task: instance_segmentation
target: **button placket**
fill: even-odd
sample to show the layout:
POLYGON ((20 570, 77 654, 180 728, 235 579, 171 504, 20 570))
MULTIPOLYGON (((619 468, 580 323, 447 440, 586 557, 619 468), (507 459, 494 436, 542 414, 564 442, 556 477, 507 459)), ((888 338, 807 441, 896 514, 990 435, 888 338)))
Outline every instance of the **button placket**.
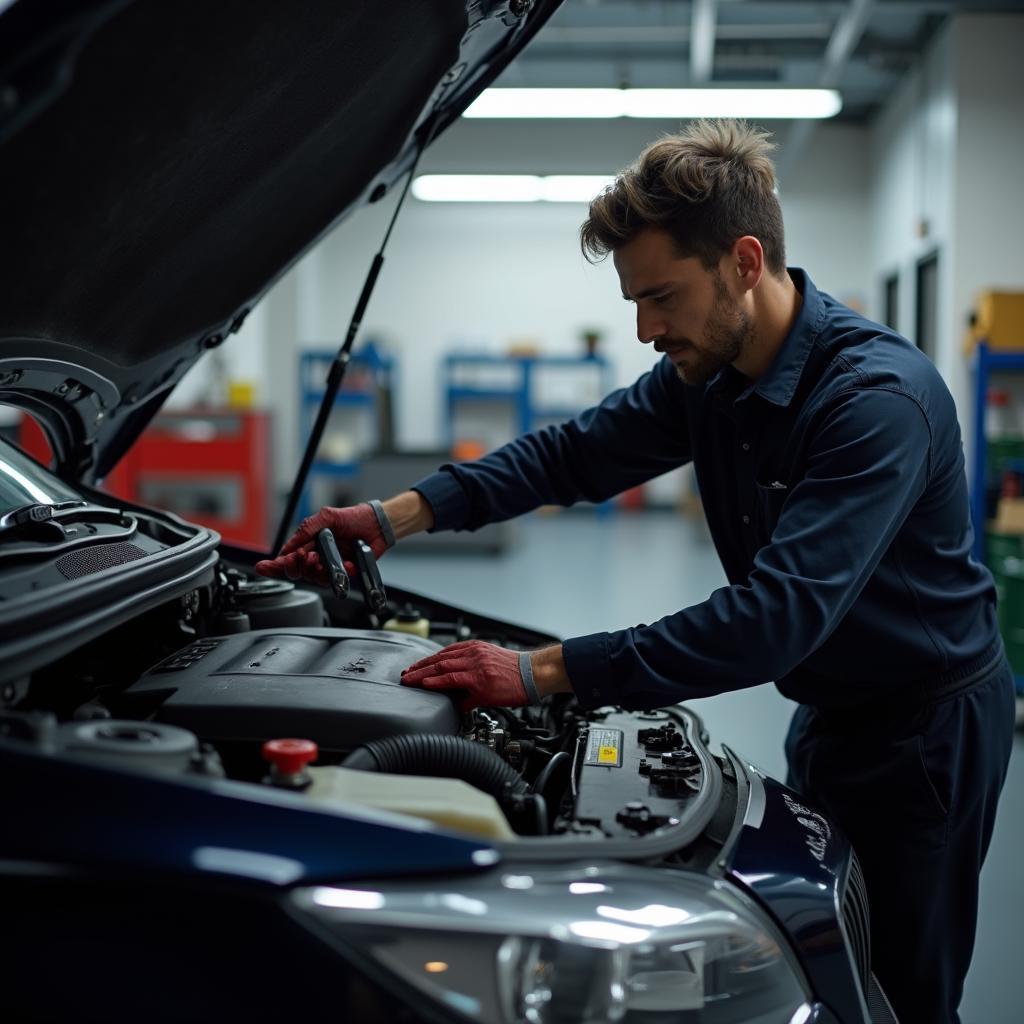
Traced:
MULTIPOLYGON (((752 479, 752 472, 748 469, 744 468, 741 472, 741 476, 745 479, 741 482, 741 492, 746 490, 750 479, 752 479)), ((749 441, 745 440, 741 440, 739 444, 743 456, 749 456, 751 452, 751 445, 749 441)), ((740 518, 743 526, 749 526, 751 522, 751 516, 747 513, 743 513, 740 518)), ((749 460, 744 458, 744 466, 746 466, 749 460)))

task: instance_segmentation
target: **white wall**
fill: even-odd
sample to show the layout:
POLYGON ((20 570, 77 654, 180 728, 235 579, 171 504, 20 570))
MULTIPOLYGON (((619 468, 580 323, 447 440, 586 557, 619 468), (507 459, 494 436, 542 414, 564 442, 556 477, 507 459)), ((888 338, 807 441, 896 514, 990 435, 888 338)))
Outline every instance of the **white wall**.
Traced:
POLYGON ((269 379, 267 360, 267 302, 262 302, 254 308, 237 334, 219 349, 207 352, 179 383, 166 403, 166 409, 189 408, 202 403, 221 404, 226 396, 218 393, 229 380, 250 381, 255 385, 255 401, 262 406, 268 399, 269 379))
POLYGON ((806 269, 818 288, 857 308, 866 308, 869 300, 871 281, 869 262, 869 224, 865 214, 868 180, 867 129, 861 126, 825 123, 818 126, 798 164, 780 184, 780 196, 786 228, 788 264, 806 269))
MULTIPOLYGON (((617 383, 626 384, 652 365, 652 351, 636 341, 631 306, 622 301, 611 263, 591 267, 580 255, 576 233, 587 211, 584 204, 427 204, 409 198, 396 227, 361 336, 381 339, 400 360, 396 434, 402 447, 432 447, 443 439, 439 368, 441 356, 455 349, 501 352, 517 340, 533 340, 547 353, 578 352, 581 329, 594 326, 606 333, 605 351, 614 362, 617 383)), ((298 348, 340 345, 368 265, 384 231, 392 200, 358 212, 321 243, 265 300, 267 333, 266 380, 260 392, 270 402, 278 422, 277 480, 282 485, 289 481, 298 453, 295 364, 298 348)), ((782 186, 790 262, 807 268, 819 286, 846 300, 865 303, 869 289, 867 224, 863 213, 867 187, 866 130, 857 126, 823 125, 818 129, 800 166, 782 186)), ((654 122, 619 121, 581 124, 511 123, 461 121, 425 156, 422 171, 612 173, 631 160, 645 143, 676 126, 654 122)))
POLYGON ((881 281, 895 269, 900 273, 899 330, 914 336, 916 262, 937 248, 939 252, 939 326, 936 363, 955 396, 966 443, 970 443, 972 405, 969 364, 961 349, 966 323, 980 290, 990 288, 1024 289, 1024 266, 1018 256, 1018 240, 1024 231, 1024 208, 1018 192, 1024 158, 1024 63, 1019 59, 1024 43, 1024 17, 1017 15, 968 15, 952 18, 871 128, 870 202, 872 283, 872 315, 881 316, 881 281))
MULTIPOLYGON (((946 284, 940 292, 948 301, 952 266, 953 203, 956 144, 956 112, 952 52, 952 29, 948 25, 939 35, 919 66, 905 77, 899 89, 872 126, 870 142, 870 255, 872 271, 870 314, 881 320, 883 281, 896 272, 899 276, 898 330, 912 339, 915 333, 914 285, 917 262, 938 248, 940 252, 940 274, 946 284)), ((944 359, 950 346, 949 306, 939 318, 940 330, 937 352, 944 359)))
POLYGON ((952 324, 956 332, 955 349, 944 372, 962 399, 960 419, 970 432, 971 408, 968 367, 959 347, 963 331, 980 292, 989 289, 1024 290, 1024 261, 1021 257, 1021 241, 1024 236, 1024 201, 1020 195, 1024 172, 1024 15, 1008 16, 964 16, 955 21, 957 97, 957 128, 955 226, 955 272, 951 284, 952 324))

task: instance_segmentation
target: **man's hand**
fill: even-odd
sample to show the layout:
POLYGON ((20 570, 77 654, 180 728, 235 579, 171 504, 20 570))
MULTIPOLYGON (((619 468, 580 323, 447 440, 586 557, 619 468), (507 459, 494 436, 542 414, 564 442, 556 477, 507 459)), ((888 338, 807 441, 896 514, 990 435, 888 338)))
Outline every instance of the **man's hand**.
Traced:
POLYGON ((447 690, 452 689, 466 691, 460 706, 463 714, 477 707, 519 707, 532 703, 520 670, 520 653, 482 641, 471 640, 457 643, 415 663, 402 673, 402 684, 433 690, 447 690))
POLYGON ((431 507, 417 491, 406 491, 378 506, 388 526, 386 530, 370 503, 347 507, 326 507, 303 521, 296 532, 285 544, 276 558, 256 562, 256 571, 271 578, 303 579, 325 586, 329 579, 316 548, 317 534, 326 527, 331 529, 348 572, 355 576, 356 568, 351 560, 354 540, 365 540, 378 560, 398 539, 433 526, 433 513, 431 507))
POLYGON ((379 559, 394 542, 386 539, 380 521, 370 503, 348 507, 324 507, 317 513, 305 519, 296 532, 285 544, 276 558, 257 562, 255 567, 257 572, 272 578, 302 579, 322 585, 327 585, 328 577, 316 547, 317 533, 328 527, 334 536, 348 572, 354 576, 356 569, 351 560, 354 541, 361 538, 369 545, 375 557, 379 559))
POLYGON ((464 713, 478 707, 518 707, 537 702, 540 696, 571 689, 562 659, 561 645, 534 652, 515 652, 483 641, 471 640, 454 644, 412 665, 402 673, 402 684, 434 690, 462 690, 465 694, 459 706, 464 713))

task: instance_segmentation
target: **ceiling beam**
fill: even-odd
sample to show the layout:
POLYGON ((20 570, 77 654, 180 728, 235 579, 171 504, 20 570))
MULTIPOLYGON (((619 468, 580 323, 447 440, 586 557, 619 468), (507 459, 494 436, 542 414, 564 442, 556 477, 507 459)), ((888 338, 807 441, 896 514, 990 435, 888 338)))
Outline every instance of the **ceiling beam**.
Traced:
POLYGON ((713 74, 717 12, 717 0, 694 0, 692 10, 690 49, 690 78, 695 85, 710 82, 713 74))
MULTIPOLYGON (((598 46, 628 44, 651 44, 678 45, 691 43, 693 32, 690 24, 675 25, 569 26, 547 26, 537 36, 523 56, 528 57, 533 50, 553 46, 598 46)), ((714 30, 715 39, 719 41, 779 41, 828 39, 832 31, 832 22, 818 20, 798 23, 773 23, 717 24, 714 30)))
POLYGON ((839 19, 826 48, 819 80, 820 86, 824 88, 834 87, 863 34, 874 7, 874 0, 851 0, 850 5, 839 19))
MULTIPOLYGON (((825 50, 818 78, 818 86, 835 89, 849 60, 862 36, 875 5, 875 0, 851 0, 837 21, 825 50)), ((795 121, 786 137, 781 159, 778 164, 779 179, 783 178, 797 165, 813 133, 816 122, 812 120, 795 121)))
MULTIPOLYGON (((835 14, 846 6, 846 0, 721 0, 733 11, 751 9, 767 19, 782 15, 802 15, 812 11, 815 16, 835 14)), ((882 15, 949 14, 974 0, 885 0, 878 6, 882 15)), ((1011 0, 1005 0, 1008 6, 1011 0)))

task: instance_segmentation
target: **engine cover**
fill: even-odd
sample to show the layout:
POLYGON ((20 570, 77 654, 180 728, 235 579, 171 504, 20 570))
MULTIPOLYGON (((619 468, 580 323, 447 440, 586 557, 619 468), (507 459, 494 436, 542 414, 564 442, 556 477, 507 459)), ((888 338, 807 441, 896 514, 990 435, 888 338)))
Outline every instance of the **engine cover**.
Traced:
POLYGON ((327 752, 345 753, 370 740, 406 733, 457 733, 460 718, 452 698, 436 692, 403 687, 400 683, 400 671, 441 648, 432 641, 401 633, 306 627, 299 630, 264 630, 200 639, 152 668, 124 693, 125 712, 184 727, 209 741, 258 741, 273 737, 299 737, 313 740, 327 752))

